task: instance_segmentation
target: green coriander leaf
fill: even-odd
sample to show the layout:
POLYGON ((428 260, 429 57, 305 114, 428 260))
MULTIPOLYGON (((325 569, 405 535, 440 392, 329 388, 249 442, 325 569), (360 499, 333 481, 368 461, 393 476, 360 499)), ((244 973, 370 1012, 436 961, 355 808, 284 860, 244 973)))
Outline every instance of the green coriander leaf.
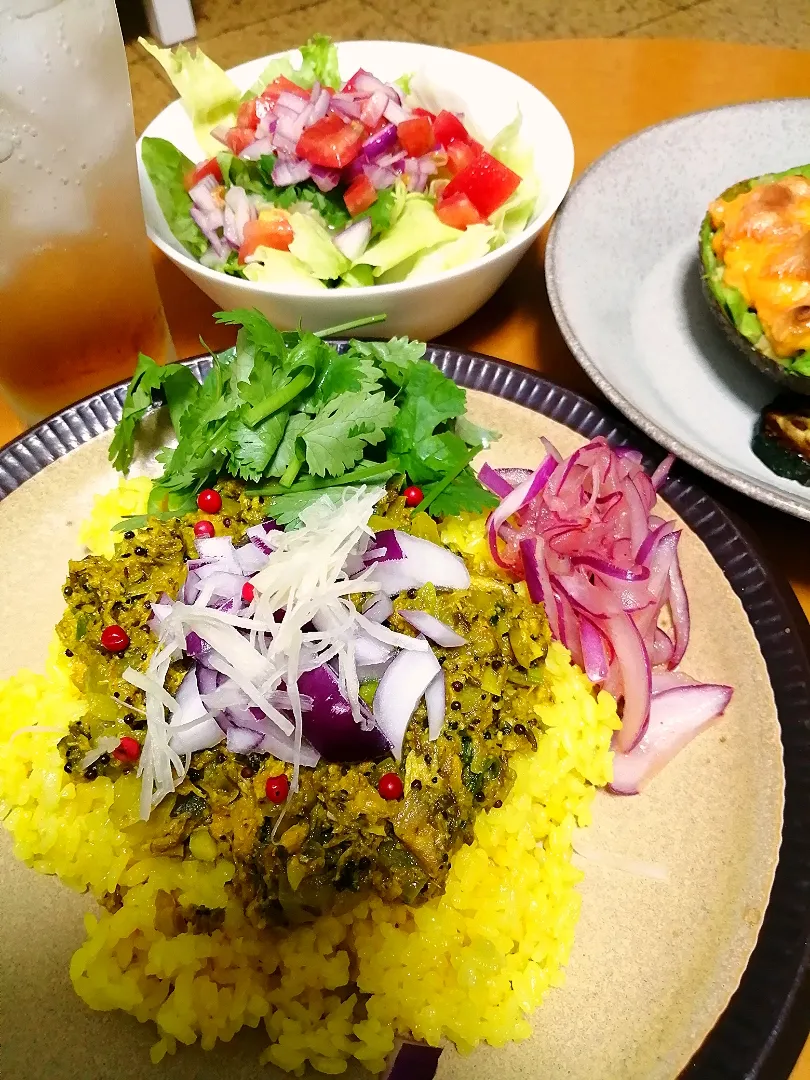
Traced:
POLYGON ((214 314, 215 321, 220 324, 243 326, 245 333, 245 338, 266 355, 281 360, 286 356, 286 345, 280 332, 273 327, 265 317, 257 309, 236 309, 229 311, 221 311, 214 314))
POLYGON ((420 360, 411 366, 402 396, 399 401, 400 409, 392 435, 392 447, 395 453, 412 449, 421 453, 420 444, 442 423, 463 414, 466 402, 466 392, 445 376, 429 362, 420 360))
POLYGON ((279 525, 296 527, 299 522, 299 516, 304 510, 322 496, 323 492, 319 490, 312 490, 287 494, 273 497, 268 506, 268 515, 279 525))
POLYGON ((500 433, 472 423, 466 416, 461 415, 456 418, 454 425, 454 432, 470 447, 487 448, 494 442, 500 439, 500 433))
POLYGON ((177 423, 199 390, 200 385, 188 368, 180 364, 158 365, 150 358, 140 353, 133 377, 128 387, 122 411, 122 416, 116 427, 109 451, 109 459, 117 470, 126 473, 132 462, 136 429, 138 424, 156 400, 160 400, 161 390, 171 404, 171 415, 173 424, 177 423), (171 387, 167 394, 167 387, 170 382, 171 387))
POLYGON ((412 482, 422 484, 436 480, 462 467, 470 458, 470 451, 464 442, 451 432, 445 432, 427 436, 421 439, 414 449, 400 454, 403 468, 412 482))
POLYGON ((254 428, 237 419, 230 423, 228 429, 228 444, 229 456, 227 464, 228 472, 247 481, 257 481, 264 473, 278 448, 288 424, 289 414, 285 409, 274 414, 254 428))
POLYGON ((370 218, 372 225, 372 239, 391 228, 401 214, 407 192, 403 184, 397 184, 392 187, 381 190, 374 202, 367 210, 358 215, 354 220, 359 220, 366 217, 370 218))
POLYGON ((391 458, 383 462, 362 464, 337 478, 331 477, 316 477, 308 476, 296 481, 287 489, 279 483, 270 483, 247 489, 248 495, 276 495, 316 490, 361 483, 381 483, 397 474, 400 469, 399 459, 391 458))
POLYGON ((172 144, 166 140, 152 137, 144 137, 141 144, 141 156, 145 170, 153 186, 158 203, 168 226, 175 238, 197 259, 208 250, 208 241, 191 216, 192 201, 184 185, 185 177, 195 164, 172 144))
POLYGON ((432 487, 438 488, 442 481, 423 489, 424 501, 431 500, 429 507, 431 515, 439 518, 459 515, 463 511, 478 513, 497 507, 499 499, 481 485, 472 469, 468 465, 439 493, 432 497, 432 487))
POLYGON ((242 187, 246 192, 258 195, 272 203, 275 186, 269 180, 275 160, 274 156, 268 155, 266 172, 260 160, 249 160, 240 158, 227 151, 221 151, 216 155, 225 187, 237 186, 242 187))
POLYGON ((384 393, 370 394, 358 392, 347 392, 329 401, 308 423, 301 434, 306 450, 306 460, 310 473, 319 476, 327 474, 338 476, 353 467, 363 456, 366 445, 379 443, 385 439, 385 431, 393 422, 397 414, 397 406, 392 402, 386 401, 384 393))
POLYGON ((330 361, 323 369, 306 404, 308 410, 317 411, 325 402, 342 393, 356 391, 365 391, 372 392, 378 389, 381 373, 369 356, 356 352, 350 348, 347 352, 340 354, 330 349, 330 361))
POLYGON ((279 445, 268 467, 265 471, 268 476, 279 477, 284 475, 296 459, 303 460, 304 453, 302 448, 300 453, 298 453, 297 441, 303 430, 307 426, 309 419, 305 414, 296 412, 290 417, 279 445))
POLYGON ((405 337, 392 339, 388 342, 363 341, 354 339, 350 342, 350 350, 369 357, 380 367, 387 378, 399 388, 408 380, 412 366, 424 356, 427 347, 423 342, 411 341, 405 337))
POLYGON ((282 209, 288 209, 298 204, 309 204, 320 216, 326 225, 333 229, 341 229, 352 220, 343 200, 343 188, 340 186, 327 193, 320 192, 312 180, 282 188, 275 188, 270 202, 282 209))

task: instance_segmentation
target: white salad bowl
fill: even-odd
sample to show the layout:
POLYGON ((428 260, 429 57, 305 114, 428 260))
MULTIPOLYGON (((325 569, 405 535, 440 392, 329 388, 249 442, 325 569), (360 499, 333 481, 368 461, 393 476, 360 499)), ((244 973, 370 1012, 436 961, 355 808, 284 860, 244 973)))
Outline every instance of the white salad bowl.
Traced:
MULTIPOLYGON (((564 198, 572 177, 574 156, 571 134, 559 111, 538 89, 508 70, 477 57, 447 49, 415 43, 384 41, 356 41, 337 44, 341 76, 346 80, 361 66, 387 82, 415 72, 425 73, 445 107, 463 111, 471 125, 489 141, 520 112, 522 116, 521 136, 533 152, 540 191, 534 215, 525 230, 482 258, 436 276, 386 285, 311 291, 299 286, 250 282, 206 268, 190 256, 170 232, 143 165, 138 141, 139 174, 149 238, 221 308, 255 307, 280 329, 291 329, 301 324, 308 329, 323 329, 375 314, 386 314, 384 328, 373 325, 365 329, 365 336, 405 335, 426 341, 452 329, 472 314, 492 296, 533 243, 564 198)), ((181 101, 170 104, 150 123, 142 136, 168 139, 195 162, 204 157, 181 101)), ((273 56, 266 56, 232 68, 228 74, 241 89, 250 87, 273 56)), ((289 56, 295 65, 300 63, 300 54, 293 50, 275 56, 289 56)))

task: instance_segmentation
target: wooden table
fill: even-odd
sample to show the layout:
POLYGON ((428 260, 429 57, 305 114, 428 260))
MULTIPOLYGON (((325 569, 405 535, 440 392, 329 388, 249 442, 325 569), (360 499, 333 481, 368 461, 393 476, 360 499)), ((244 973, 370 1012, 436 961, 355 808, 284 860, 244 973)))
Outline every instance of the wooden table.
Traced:
MULTIPOLYGON (((613 39, 516 43, 480 46, 467 50, 511 69, 541 89, 559 106, 574 135, 577 173, 617 141, 650 124, 691 111, 744 100, 810 95, 810 55, 797 51, 702 42, 613 39)), ((447 336, 446 343, 491 354, 540 371, 557 382, 600 400, 600 393, 572 359, 554 322, 543 285, 542 242, 525 260, 494 299, 471 320, 447 336)), ((808 525, 752 501, 707 479, 705 485, 753 529, 767 555, 787 576, 806 614, 810 615, 810 563, 805 554, 810 532, 808 525)), ((210 318, 215 306, 164 258, 156 253, 156 271, 177 353, 182 357, 198 354, 201 332, 212 349, 233 343, 228 328, 215 326, 210 318)), ((0 444, 19 432, 19 423, 0 401, 0 444)), ((810 1041, 793 1072, 792 1080, 810 1080, 810 1041)), ((797 161, 805 152, 797 146, 797 161)))

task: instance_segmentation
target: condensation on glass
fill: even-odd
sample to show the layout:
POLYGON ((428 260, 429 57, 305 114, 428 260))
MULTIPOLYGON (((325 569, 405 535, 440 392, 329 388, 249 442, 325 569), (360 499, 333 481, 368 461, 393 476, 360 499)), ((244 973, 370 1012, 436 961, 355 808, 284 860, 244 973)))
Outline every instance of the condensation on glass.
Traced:
POLYGON ((130 376, 140 350, 162 362, 171 349, 145 232, 138 182, 129 80, 124 47, 113 0, 0 0, 0 373, 0 387, 22 420, 31 422, 99 388, 130 376))

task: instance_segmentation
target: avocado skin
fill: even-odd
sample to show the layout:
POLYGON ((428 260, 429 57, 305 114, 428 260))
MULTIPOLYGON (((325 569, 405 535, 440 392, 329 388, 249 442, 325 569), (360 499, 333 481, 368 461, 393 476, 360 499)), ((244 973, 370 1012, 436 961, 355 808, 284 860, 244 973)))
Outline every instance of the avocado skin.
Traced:
MULTIPOLYGON (((745 336, 738 327, 731 306, 736 306, 738 318, 746 307, 744 299, 739 291, 715 280, 714 273, 722 264, 713 253, 711 242, 714 232, 708 212, 702 222, 699 237, 699 264, 702 289, 710 310, 727 338, 757 369, 784 388, 798 394, 810 395, 810 376, 786 369, 785 363, 770 356, 757 346, 756 319, 749 319, 749 336, 745 336)), ((770 183, 790 175, 800 175, 810 180, 810 165, 803 165, 779 173, 767 174, 738 182, 723 192, 719 198, 729 201, 746 191, 765 183, 770 183)), ((810 362, 810 351, 790 359, 790 364, 805 358, 810 362)))
POLYGON ((752 451, 772 472, 781 477, 810 487, 810 402, 804 395, 784 394, 763 409, 754 431, 751 444, 752 451), (807 423, 796 433, 794 443, 776 421, 776 417, 788 418, 790 424, 797 418, 807 423))

